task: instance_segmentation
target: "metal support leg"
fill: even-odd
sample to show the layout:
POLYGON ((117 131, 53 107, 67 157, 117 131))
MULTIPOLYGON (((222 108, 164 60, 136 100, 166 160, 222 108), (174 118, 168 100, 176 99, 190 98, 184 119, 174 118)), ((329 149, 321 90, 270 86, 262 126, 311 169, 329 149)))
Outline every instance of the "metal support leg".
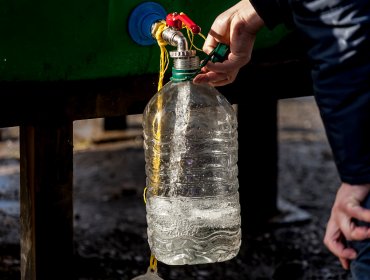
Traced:
POLYGON ((32 125, 24 125, 20 126, 21 183, 20 196, 21 212, 20 216, 21 230, 21 280, 27 280, 74 279, 72 270, 73 258, 73 201, 72 197, 73 179, 73 126, 72 122, 59 123, 50 121, 50 122, 32 125))

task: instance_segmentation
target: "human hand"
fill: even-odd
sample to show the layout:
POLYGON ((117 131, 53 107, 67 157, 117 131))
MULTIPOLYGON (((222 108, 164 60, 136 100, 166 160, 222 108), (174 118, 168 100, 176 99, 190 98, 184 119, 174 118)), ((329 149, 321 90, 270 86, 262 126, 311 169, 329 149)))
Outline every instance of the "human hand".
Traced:
POLYGON ((203 47, 203 51, 208 54, 216 47, 219 42, 229 45, 230 51, 227 60, 221 63, 215 63, 209 62, 202 70, 203 72, 197 75, 192 82, 197 83, 207 83, 213 86, 220 86, 232 83, 235 79, 241 67, 248 63, 250 59, 257 31, 264 25, 263 21, 258 15, 249 1, 250 0, 242 0, 235 5, 218 16, 215 20, 207 37, 203 47))
POLYGON ((356 258, 356 251, 346 245, 346 240, 362 240, 370 238, 370 228, 362 226, 358 226, 354 223, 353 219, 365 222, 370 222, 370 210, 362 207, 361 204, 362 202, 370 192, 370 184, 362 185, 351 185, 343 182, 338 190, 332 209, 331 215, 327 224, 324 240, 325 245, 332 253, 338 257, 344 269, 349 269, 349 262, 356 258))

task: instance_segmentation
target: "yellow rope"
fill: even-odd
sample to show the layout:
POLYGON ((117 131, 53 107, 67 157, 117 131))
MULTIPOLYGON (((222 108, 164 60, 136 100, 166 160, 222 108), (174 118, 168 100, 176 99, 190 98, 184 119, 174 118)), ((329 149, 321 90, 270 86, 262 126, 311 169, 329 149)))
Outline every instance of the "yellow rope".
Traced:
POLYGON ((167 49, 165 47, 168 43, 162 38, 162 34, 164 30, 168 28, 165 21, 161 21, 157 23, 156 23, 154 27, 153 33, 155 34, 155 38, 160 48, 160 69, 159 74, 158 91, 163 87, 163 83, 164 75, 168 67, 169 63, 169 57, 167 49))
MULTIPOLYGON (((161 110, 163 103, 162 97, 160 94, 157 99, 157 112, 154 118, 152 126, 154 131, 153 132, 155 143, 153 148, 155 152, 153 160, 153 172, 151 180, 153 184, 153 192, 154 194, 158 193, 159 184, 160 178, 159 174, 160 164, 160 143, 161 137, 162 115, 162 110, 161 110)), ((162 38, 162 34, 164 30, 168 28, 165 21, 161 21, 156 24, 153 31, 158 44, 160 48, 160 69, 158 85, 158 92, 163 86, 163 82, 164 76, 169 64, 169 57, 168 52, 166 48, 167 42, 162 38)))
POLYGON ((153 254, 151 254, 150 261, 150 268, 152 272, 157 272, 157 260, 153 254))
MULTIPOLYGON (((153 192, 154 194, 158 192, 159 182, 160 155, 161 124, 161 110, 163 101, 162 96, 158 96, 157 103, 157 114, 154 119, 152 126, 154 130, 153 134, 155 138, 154 150, 156 153, 153 159, 153 175, 151 179, 154 188, 153 192)), ((165 73, 168 68, 169 62, 169 57, 168 52, 166 48, 167 42, 163 40, 162 35, 163 31, 167 28, 165 21, 162 21, 155 24, 153 31, 159 47, 160 47, 160 62, 159 79, 157 89, 158 92, 163 86, 163 82, 165 73)), ((150 258, 150 269, 153 273, 157 271, 157 260, 152 252, 150 258)), ((143 196, 144 202, 147 203, 146 195, 148 188, 145 186, 143 196)))
MULTIPOLYGON (((161 128, 161 110, 163 101, 162 96, 158 96, 157 101, 157 113, 154 119, 152 124, 155 143, 153 149, 156 153, 153 159, 152 167, 153 173, 151 179, 153 186, 153 193, 157 193, 159 186, 159 178, 160 156, 160 150, 161 128)), ((169 62, 169 57, 168 52, 166 48, 167 42, 162 38, 162 34, 164 30, 168 28, 164 20, 155 24, 153 28, 153 33, 158 45, 160 48, 160 62, 159 79, 157 89, 158 92, 163 86, 163 82, 165 73, 168 68, 169 62)), ((146 204, 146 199, 147 187, 145 187, 143 197, 146 204)))
POLYGON ((202 33, 198 33, 198 34, 202 39, 206 40, 205 34, 204 36, 202 33))
POLYGON ((185 26, 187 33, 190 43, 190 49, 194 48, 195 49, 199 51, 201 51, 203 50, 199 48, 194 45, 194 34, 190 28, 186 27, 185 26))
POLYGON ((147 191, 147 187, 145 187, 143 193, 143 197, 145 205, 147 203, 146 196, 147 191))

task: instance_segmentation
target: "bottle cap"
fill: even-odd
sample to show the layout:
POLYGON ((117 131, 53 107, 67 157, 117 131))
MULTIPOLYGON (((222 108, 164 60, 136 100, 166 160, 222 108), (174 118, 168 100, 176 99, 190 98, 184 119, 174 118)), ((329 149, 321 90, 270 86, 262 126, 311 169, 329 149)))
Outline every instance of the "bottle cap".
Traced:
POLYGON ((172 69, 172 74, 171 81, 178 82, 192 80, 194 77, 194 75, 197 71, 197 69, 176 69, 174 66, 172 69))

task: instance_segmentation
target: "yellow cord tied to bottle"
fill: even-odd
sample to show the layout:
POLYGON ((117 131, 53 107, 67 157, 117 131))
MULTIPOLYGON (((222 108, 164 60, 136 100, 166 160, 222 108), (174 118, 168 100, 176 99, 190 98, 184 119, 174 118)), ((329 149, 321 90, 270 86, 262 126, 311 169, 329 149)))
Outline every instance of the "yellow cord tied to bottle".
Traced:
POLYGON ((152 272, 157 272, 157 260, 153 254, 151 254, 150 261, 150 268, 152 272))
MULTIPOLYGON (((157 273, 157 260, 154 255, 155 254, 151 254, 150 259, 149 267, 148 270, 148 274, 149 272, 153 273, 157 273)), ((146 197, 147 187, 145 187, 143 197, 144 197, 144 201, 146 205, 146 197)))
MULTIPOLYGON (((162 35, 163 31, 168 28, 165 21, 163 20, 153 24, 152 33, 154 36, 160 49, 160 60, 159 79, 157 89, 158 92, 163 86, 163 82, 165 73, 167 71, 169 63, 169 55, 165 45, 169 44, 163 39, 162 35)), ((153 121, 156 122, 158 126, 152 126, 157 128, 154 134, 156 135, 156 139, 160 139, 161 135, 161 124, 160 115, 153 121)), ((157 155, 153 162, 153 168, 158 171, 160 164, 160 159, 157 155)), ((152 179, 154 186, 159 182, 159 176, 153 176, 152 179)), ((157 107, 160 108, 162 107, 162 100, 160 97, 157 102, 157 107)), ((143 197, 146 204, 146 197, 147 187, 145 187, 143 197)), ((156 147, 159 149, 161 147, 156 147)))
POLYGON ((166 48, 167 42, 162 38, 162 34, 164 30, 168 28, 165 21, 164 20, 154 24, 153 31, 152 31, 154 35, 159 47, 160 47, 160 64, 159 79, 158 86, 157 90, 159 91, 163 86, 163 81, 166 70, 167 71, 169 63, 169 57, 168 52, 166 48))

